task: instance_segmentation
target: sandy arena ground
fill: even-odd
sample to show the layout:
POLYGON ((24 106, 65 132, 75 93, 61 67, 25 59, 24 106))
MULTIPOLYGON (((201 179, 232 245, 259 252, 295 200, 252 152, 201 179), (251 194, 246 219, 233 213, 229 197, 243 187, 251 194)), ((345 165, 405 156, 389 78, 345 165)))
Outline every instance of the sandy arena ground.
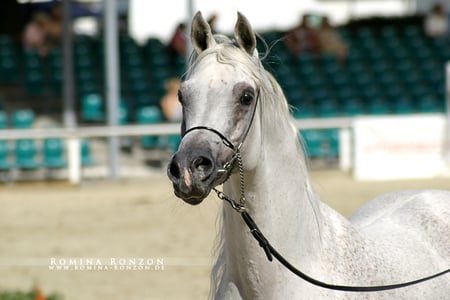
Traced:
MULTIPOLYGON (((34 285, 40 285, 46 294, 59 291, 66 300, 167 299, 205 299, 209 289, 209 271, 212 260, 212 251, 216 230, 216 216, 221 203, 212 196, 197 207, 188 206, 173 196, 170 184, 164 175, 156 175, 146 179, 123 180, 118 182, 96 181, 84 182, 81 186, 73 187, 63 183, 43 183, 0 185, 0 290, 28 290, 34 285), (88 259, 100 260, 102 266, 115 261, 117 267, 128 258, 144 259, 151 270, 74 270, 50 270, 51 263, 69 263, 69 258, 77 258, 86 263, 88 259), (153 270, 162 266, 165 270, 153 270)), ((349 174, 336 171, 312 171, 313 183, 323 200, 347 216, 364 202, 384 192, 413 188, 438 188, 450 190, 450 179, 440 179, 413 181, 367 182, 355 182, 349 174)))

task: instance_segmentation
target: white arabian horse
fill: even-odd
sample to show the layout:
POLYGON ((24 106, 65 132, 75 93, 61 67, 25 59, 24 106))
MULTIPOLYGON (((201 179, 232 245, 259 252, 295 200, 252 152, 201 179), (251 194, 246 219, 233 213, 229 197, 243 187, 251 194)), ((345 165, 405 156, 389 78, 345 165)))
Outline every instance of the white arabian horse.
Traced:
MULTIPOLYGON (((318 280, 337 285, 371 286, 391 284, 414 280, 450 268, 450 192, 437 190, 409 191, 388 194, 372 200, 348 220, 322 202, 312 190, 301 144, 291 118, 287 102, 278 83, 263 67, 258 57, 255 34, 246 18, 239 13, 234 33, 235 40, 213 34, 201 14, 197 13, 193 20, 191 36, 195 52, 186 78, 179 91, 179 99, 183 106, 182 140, 168 167, 168 175, 173 183, 175 194, 189 204, 197 205, 218 185, 223 183, 223 195, 240 201, 269 241, 292 265, 318 280)), ((277 261, 269 261, 238 212, 224 201, 221 230, 219 234, 218 257, 212 272, 211 297, 215 299, 284 299, 450 299, 450 275, 446 274, 419 284, 392 290, 373 292, 357 292, 335 291, 313 285, 294 275, 277 261)))

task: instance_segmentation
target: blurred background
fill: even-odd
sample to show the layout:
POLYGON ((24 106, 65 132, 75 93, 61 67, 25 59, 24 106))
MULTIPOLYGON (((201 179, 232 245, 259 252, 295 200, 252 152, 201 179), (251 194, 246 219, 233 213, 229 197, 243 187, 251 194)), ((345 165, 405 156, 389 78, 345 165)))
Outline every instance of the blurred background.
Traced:
MULTIPOLYGON (((177 106, 171 102, 186 69, 186 59, 190 52, 189 19, 199 9, 217 33, 231 34, 238 9, 247 16, 260 36, 258 47, 266 68, 274 74, 283 87, 294 116, 299 122, 310 159, 322 163, 339 165, 344 169, 357 169, 356 174, 361 174, 359 154, 368 155, 365 144, 377 142, 361 140, 354 131, 354 119, 361 116, 398 116, 440 114, 434 147, 441 158, 446 157, 447 146, 445 67, 450 54, 447 2, 427 1, 293 1, 283 0, 275 5, 269 1, 230 1, 220 4, 216 1, 165 1, 157 5, 147 1, 2 1, 0 24, 0 165, 5 181, 50 177, 78 183, 85 177, 106 177, 117 178, 130 175, 146 175, 155 167, 161 167, 178 145, 178 116, 171 111, 177 106)), ((420 151, 428 147, 416 143, 415 147, 420 151)))
POLYGON ((191 47, 188 35, 193 14, 200 9, 215 32, 232 36, 237 10, 246 16, 258 34, 258 49, 264 65, 278 80, 289 102, 315 178, 319 181, 319 193, 326 195, 350 193, 351 201, 337 199, 334 207, 347 215, 378 192, 404 187, 413 188, 430 186, 449 189, 449 129, 447 63, 450 58, 449 1, 405 0, 367 0, 249 1, 166 0, 50 1, 3 0, 0 4, 0 208, 0 274, 0 299, 9 299, 17 293, 30 299, 56 292, 48 297, 72 299, 198 299, 206 296, 216 213, 219 204, 212 202, 195 211, 173 199, 170 185, 164 177, 166 163, 178 146, 180 114, 177 98, 178 86, 184 75, 191 47), (47 267, 50 257, 118 257, 165 257, 166 272, 49 272, 47 267), (184 282, 178 294, 172 286, 184 282), (327 184, 342 181, 324 189, 327 184))

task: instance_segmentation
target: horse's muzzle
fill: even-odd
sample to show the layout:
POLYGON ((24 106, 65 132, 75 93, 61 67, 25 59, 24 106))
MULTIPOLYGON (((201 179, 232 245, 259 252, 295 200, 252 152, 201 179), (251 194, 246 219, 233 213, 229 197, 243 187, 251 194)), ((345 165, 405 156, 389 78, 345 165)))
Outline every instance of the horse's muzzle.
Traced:
POLYGON ((207 197, 214 185, 217 171, 213 158, 207 153, 201 153, 194 151, 188 153, 184 152, 177 152, 172 158, 168 166, 167 173, 170 180, 172 181, 175 195, 190 204, 195 205, 201 203, 203 199, 207 197))

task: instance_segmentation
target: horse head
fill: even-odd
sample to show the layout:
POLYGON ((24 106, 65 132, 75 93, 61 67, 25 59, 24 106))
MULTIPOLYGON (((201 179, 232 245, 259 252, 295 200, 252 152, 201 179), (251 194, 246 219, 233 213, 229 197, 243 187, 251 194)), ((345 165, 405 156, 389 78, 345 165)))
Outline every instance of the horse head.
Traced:
POLYGON ((256 75, 262 68, 256 49, 256 40, 255 35, 247 19, 239 13, 234 32, 235 41, 221 35, 213 36, 210 27, 199 11, 192 20, 191 39, 195 53, 185 81, 181 85, 179 92, 179 100, 183 106, 182 139, 178 150, 173 156, 169 164, 167 173, 172 182, 176 196, 193 205, 198 204, 210 193, 211 189, 227 180, 231 173, 236 170, 236 160, 242 149, 242 154, 245 158, 245 168, 252 168, 256 163, 257 153, 254 146, 247 146, 259 131, 256 109, 260 92, 260 84, 256 75))

